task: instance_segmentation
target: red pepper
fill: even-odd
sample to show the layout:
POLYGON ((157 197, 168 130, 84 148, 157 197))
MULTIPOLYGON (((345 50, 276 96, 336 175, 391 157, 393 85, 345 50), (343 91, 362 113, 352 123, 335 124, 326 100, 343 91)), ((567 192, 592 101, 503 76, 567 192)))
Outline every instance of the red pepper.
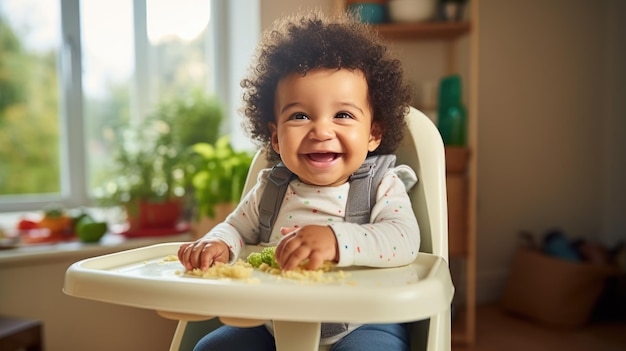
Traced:
POLYGON ((37 222, 25 219, 23 219, 18 222, 17 227, 18 230, 28 230, 40 228, 39 224, 37 222))

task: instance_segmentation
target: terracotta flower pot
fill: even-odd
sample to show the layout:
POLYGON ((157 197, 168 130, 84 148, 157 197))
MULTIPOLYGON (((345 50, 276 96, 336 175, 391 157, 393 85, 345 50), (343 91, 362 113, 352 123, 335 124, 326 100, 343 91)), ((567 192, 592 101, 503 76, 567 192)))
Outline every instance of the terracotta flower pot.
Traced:
POLYGON ((130 231, 134 231, 143 229, 162 228, 174 228, 178 222, 183 212, 183 202, 180 198, 167 201, 159 202, 152 202, 141 200, 137 203, 131 204, 125 206, 130 227, 130 231))

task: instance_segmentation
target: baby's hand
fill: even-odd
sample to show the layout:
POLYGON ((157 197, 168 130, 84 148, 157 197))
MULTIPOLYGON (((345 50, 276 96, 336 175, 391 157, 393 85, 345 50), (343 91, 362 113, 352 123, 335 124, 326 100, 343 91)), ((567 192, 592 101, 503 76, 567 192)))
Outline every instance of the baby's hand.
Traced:
POLYGON ((194 242, 182 244, 178 251, 178 257, 180 261, 187 270, 198 268, 205 270, 217 262, 226 263, 229 261, 230 251, 227 245, 219 239, 210 238, 208 239, 200 239, 194 242))
MULTIPOLYGON (((286 235, 278 244, 275 255, 276 260, 280 265, 282 270, 292 270, 305 260, 309 260, 305 267, 307 270, 315 270, 321 267, 324 261, 332 261, 336 263, 338 256, 337 240, 331 228, 327 226, 313 225, 309 225, 301 228, 293 234, 286 235)), ((280 228, 283 235, 295 230, 297 228, 280 228)))

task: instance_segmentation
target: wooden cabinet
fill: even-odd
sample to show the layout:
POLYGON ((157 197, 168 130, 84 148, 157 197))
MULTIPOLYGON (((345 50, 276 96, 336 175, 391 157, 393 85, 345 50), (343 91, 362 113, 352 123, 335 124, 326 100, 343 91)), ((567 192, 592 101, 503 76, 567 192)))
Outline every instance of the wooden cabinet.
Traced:
POLYGON ((471 226, 473 222, 470 218, 470 193, 471 179, 469 171, 472 149, 467 147, 450 147, 445 147, 446 155, 446 179, 448 206, 448 237, 450 264, 457 264, 461 265, 460 274, 455 274, 455 270, 451 270, 457 291, 453 305, 454 316, 452 328, 452 344, 469 345, 474 344, 475 324, 475 238, 471 226))
POLYGON ((448 205, 448 238, 449 254, 451 258, 467 256, 468 252, 468 215, 467 211, 468 197, 468 180, 467 173, 470 150, 466 147, 450 147, 445 147, 446 161, 446 182, 448 205))
MULTIPOLYGON (((449 252, 451 262, 461 259, 461 276, 455 282, 458 294, 463 300, 459 309, 455 308, 455 316, 452 327, 452 343, 456 345, 473 345, 475 338, 476 242, 476 174, 477 146, 478 76, 478 4, 479 0, 469 0, 467 9, 469 21, 455 22, 389 23, 373 25, 386 40, 395 41, 442 41, 447 43, 446 65, 448 74, 457 73, 459 52, 455 48, 456 40, 469 35, 469 50, 461 54, 469 56, 469 70, 468 77, 463 77, 468 81, 469 101, 465 102, 468 108, 467 147, 446 147, 446 153, 449 223, 449 252)), ((348 5, 358 1, 350 0, 335 0, 335 10, 344 11, 348 5)))

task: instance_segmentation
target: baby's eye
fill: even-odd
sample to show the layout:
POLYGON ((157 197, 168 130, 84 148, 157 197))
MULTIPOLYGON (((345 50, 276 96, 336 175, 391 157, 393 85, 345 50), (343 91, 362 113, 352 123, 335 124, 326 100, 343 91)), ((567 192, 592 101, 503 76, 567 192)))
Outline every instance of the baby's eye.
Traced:
POLYGON ((302 113, 294 113, 290 118, 290 119, 295 120, 304 120, 309 118, 306 114, 302 113))
POLYGON ((346 112, 340 112, 335 115, 335 118, 346 119, 351 119, 352 117, 353 116, 346 112))

